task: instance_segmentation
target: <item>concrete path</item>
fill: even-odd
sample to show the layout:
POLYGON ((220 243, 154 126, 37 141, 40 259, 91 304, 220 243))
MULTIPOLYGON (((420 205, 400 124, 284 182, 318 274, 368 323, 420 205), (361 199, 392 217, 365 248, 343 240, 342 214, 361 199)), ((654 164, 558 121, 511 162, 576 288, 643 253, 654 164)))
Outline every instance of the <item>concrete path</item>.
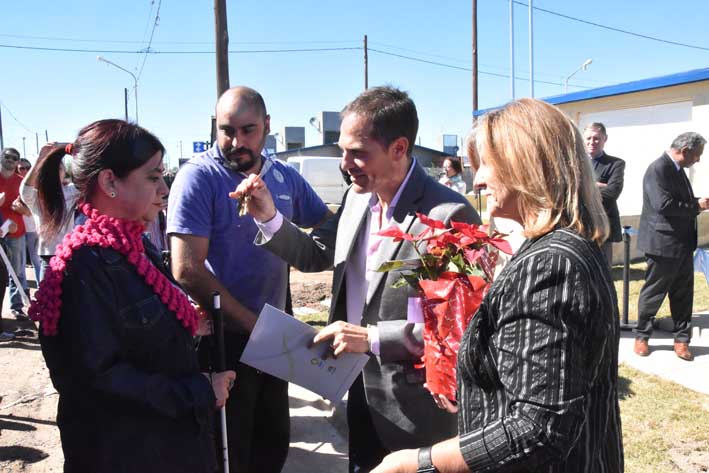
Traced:
POLYGON ((634 354, 633 349, 635 334, 631 331, 623 331, 619 349, 619 361, 641 371, 678 383, 688 388, 709 395, 709 312, 693 314, 692 322, 693 328, 690 349, 696 358, 690 363, 677 357, 673 350, 673 339, 670 319, 660 319, 659 324, 660 329, 655 329, 649 342, 651 354, 647 357, 641 357, 634 354))
POLYGON ((316 472, 345 473, 348 469, 346 419, 344 413, 344 403, 334 407, 330 402, 311 392, 294 384, 290 384, 289 388, 291 423, 291 438, 290 449, 283 473, 305 473, 316 472))

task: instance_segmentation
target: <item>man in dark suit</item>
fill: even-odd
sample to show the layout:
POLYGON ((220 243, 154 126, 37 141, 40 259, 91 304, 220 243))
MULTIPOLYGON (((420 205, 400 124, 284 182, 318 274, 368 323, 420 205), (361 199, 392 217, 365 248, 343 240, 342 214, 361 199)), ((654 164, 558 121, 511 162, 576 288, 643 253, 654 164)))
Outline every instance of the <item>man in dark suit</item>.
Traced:
POLYGON ((693 299, 693 282, 694 276, 692 255, 697 245, 697 215, 703 210, 709 209, 709 199, 695 197, 690 183, 683 169, 688 168, 700 160, 706 141, 699 133, 689 132, 680 135, 672 142, 670 149, 648 167, 643 180, 643 203, 637 247, 647 255, 646 281, 639 295, 638 310, 638 322, 634 350, 638 356, 649 356, 648 342, 653 330, 652 322, 666 294, 669 294, 671 315, 674 323, 674 350, 678 357, 691 362, 693 356, 688 347, 691 337, 691 322, 693 299))
POLYGON ((603 206, 608 218, 610 230, 608 240, 603 244, 602 250, 610 267, 612 265, 612 243, 622 241, 621 226, 617 200, 623 190, 625 163, 622 159, 608 155, 603 150, 608 137, 605 126, 599 122, 595 122, 586 126, 583 133, 586 149, 591 158, 597 185, 601 194, 603 206))
POLYGON ((342 166, 353 181, 336 216, 308 235, 280 217, 273 207, 271 196, 255 175, 237 189, 236 195, 251 194, 248 209, 262 230, 256 242, 280 256, 293 266, 304 271, 319 271, 334 267, 332 295, 329 323, 315 338, 314 342, 330 344, 335 356, 343 352, 371 353, 371 358, 349 392, 347 407, 350 471, 365 472, 379 464, 385 455, 394 450, 421 447, 450 437, 456 433, 456 416, 437 408, 430 393, 423 387, 425 371, 417 367, 423 353, 422 324, 416 322, 408 311, 410 298, 417 294, 409 287, 393 288, 399 274, 375 272, 382 262, 393 259, 404 260, 418 257, 412 244, 375 235, 381 230, 395 224, 404 231, 416 234, 425 228, 416 215, 421 213, 448 224, 451 220, 480 223, 480 218, 464 197, 432 179, 411 155, 419 125, 415 105, 406 93, 390 87, 379 87, 366 90, 343 110, 339 145, 343 152, 342 166))

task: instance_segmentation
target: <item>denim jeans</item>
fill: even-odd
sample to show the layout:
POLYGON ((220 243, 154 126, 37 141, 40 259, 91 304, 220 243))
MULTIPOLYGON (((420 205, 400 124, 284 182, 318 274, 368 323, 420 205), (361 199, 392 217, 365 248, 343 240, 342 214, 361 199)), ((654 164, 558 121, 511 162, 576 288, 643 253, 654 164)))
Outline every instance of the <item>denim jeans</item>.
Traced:
POLYGON ((7 249, 7 255, 12 267, 18 278, 22 287, 18 288, 13 278, 10 275, 8 287, 9 286, 11 309, 16 310, 22 310, 24 306, 22 299, 21 291, 26 291, 27 286, 25 272, 26 257, 25 256, 25 248, 26 240, 24 235, 18 238, 5 237, 5 242, 7 249))
POLYGON ((38 287, 41 280, 41 261, 38 252, 38 234, 35 232, 27 232, 25 235, 26 241, 27 253, 29 256, 31 264, 33 268, 36 282, 38 287))

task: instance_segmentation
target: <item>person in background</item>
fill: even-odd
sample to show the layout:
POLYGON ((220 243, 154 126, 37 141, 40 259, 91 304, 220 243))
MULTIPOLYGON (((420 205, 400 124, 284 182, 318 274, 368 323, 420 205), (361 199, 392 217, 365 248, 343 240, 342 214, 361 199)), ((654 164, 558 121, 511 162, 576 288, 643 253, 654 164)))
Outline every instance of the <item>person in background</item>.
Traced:
POLYGON ((444 159, 443 167, 445 175, 440 178, 439 182, 444 185, 464 195, 466 194, 466 185, 463 179, 462 173, 463 171, 460 159, 451 157, 448 157, 444 159))
MULTIPOLYGON (((41 277, 41 261, 38 252, 39 237, 38 236, 35 215, 22 199, 20 195, 20 202, 25 208, 25 212, 23 212, 23 220, 25 225, 26 235, 26 245, 27 255, 33 268, 35 276, 35 281, 38 287, 41 277), (26 212, 31 212, 27 216, 26 212)), ((17 169, 17 173, 24 178, 32 167, 30 162, 26 159, 22 158, 18 164, 17 169)))
MULTIPOLYGON (((5 291, 5 287, 7 286, 9 277, 5 264, 0 264, 0 288, 3 288, 0 291, 0 306, 1 308, 4 301, 5 291)), ((0 342, 10 341, 15 339, 16 335, 12 332, 6 331, 3 325, 2 315, 0 312, 0 342)), ((0 239, 0 245, 2 245, 4 251, 6 251, 4 245, 4 240, 0 239)))
POLYGON ((20 153, 15 148, 4 148, 0 155, 0 192, 4 193, 4 199, 0 206, 0 211, 3 221, 9 220, 14 223, 15 229, 4 236, 5 245, 10 263, 20 283, 19 288, 13 278, 9 278, 9 288, 11 308, 12 313, 16 320, 21 321, 28 320, 24 310, 22 291, 26 290, 25 256, 26 250, 25 229, 23 216, 24 208, 18 201, 20 183, 22 179, 17 173, 17 165, 20 160, 20 153))
MULTIPOLYGON (((521 99, 478 119, 471 142, 482 163, 473 182, 486 193, 490 215, 514 219, 522 226, 527 239, 492 284, 461 341, 458 359, 458 436, 428 447, 393 452, 372 473, 457 472, 622 472, 624 461, 617 387, 618 371, 619 316, 616 295, 608 266, 600 247, 608 234, 608 225, 580 132, 561 110, 535 99, 521 99)), ((457 408, 441 398, 438 406, 451 412, 457 408)))
POLYGON ((154 135, 134 124, 114 119, 93 122, 82 129, 73 143, 45 145, 36 164, 38 203, 45 226, 55 232, 64 225, 66 208, 60 178, 60 164, 65 154, 71 155, 80 211, 87 219, 75 228, 58 248, 30 308, 30 317, 40 323, 40 344, 54 386, 59 394, 57 417, 65 463, 64 473, 115 472, 213 473, 217 466, 210 420, 216 407, 224 405, 236 374, 232 371, 201 374, 192 338, 198 327, 198 313, 162 263, 159 253, 143 235, 144 228, 163 208, 167 189, 162 177, 164 147, 154 135))
MULTIPOLYGON (((42 160, 46 159, 46 155, 40 155, 35 166, 25 176, 20 187, 20 196, 37 219, 37 227, 39 239, 38 246, 41 267, 40 282, 47 269, 51 258, 54 254, 57 245, 61 243, 65 235, 71 232, 74 227, 75 219, 76 204, 78 193, 74 184, 66 181, 66 168, 62 160, 58 164, 58 175, 55 182, 43 184, 52 188, 52 196, 57 199, 57 204, 63 205, 64 209, 63 216, 64 220, 59 227, 48 226, 38 201, 37 188, 40 183, 37 170, 42 160)), ((55 179, 54 175, 45 175, 44 179, 55 179)))
MULTIPOLYGON (((263 154, 265 140, 270 131, 270 119, 262 96, 251 88, 240 86, 226 90, 216 104, 217 139, 211 149, 190 159, 177 174, 169 196, 167 231, 170 237, 172 269, 176 278, 203 309, 212 307, 212 292, 220 292, 225 325, 226 366, 236 370, 239 380, 227 405, 227 416, 230 469, 238 473, 280 473, 288 455, 290 432, 288 383, 239 362, 253 326, 266 303, 282 310, 287 309, 289 269, 286 262, 253 244, 258 229, 252 218, 239 212, 236 201, 229 199, 228 194, 251 173, 260 175, 277 198, 277 207, 297 224, 305 228, 316 226, 331 215, 326 206, 300 174, 291 166, 263 154)), ((206 364, 208 357, 208 343, 201 343, 200 353, 206 364)))
POLYGON ((612 243, 622 241, 621 225, 617 201, 622 191, 624 183, 625 162, 621 159, 604 153, 604 147, 608 137, 605 126, 599 122, 595 122, 586 126, 583 133, 585 146, 591 160, 597 185, 601 195, 603 206, 607 216, 610 228, 608 240, 603 244, 602 250, 610 267, 612 264, 612 243))
POLYGON ((699 162, 707 140, 696 132, 687 132, 676 137, 666 152, 649 165, 643 179, 643 202, 637 246, 640 251, 644 252, 647 259, 645 282, 639 294, 638 307, 638 322, 635 331, 634 352, 640 356, 648 356, 650 352, 648 342, 653 332, 653 321, 666 295, 669 295, 670 309, 673 324, 674 352, 681 360, 692 361, 694 357, 689 348, 692 333, 691 322, 693 309, 694 279, 693 253, 697 246, 697 217, 700 212, 709 209, 709 197, 697 198, 684 170, 699 162))

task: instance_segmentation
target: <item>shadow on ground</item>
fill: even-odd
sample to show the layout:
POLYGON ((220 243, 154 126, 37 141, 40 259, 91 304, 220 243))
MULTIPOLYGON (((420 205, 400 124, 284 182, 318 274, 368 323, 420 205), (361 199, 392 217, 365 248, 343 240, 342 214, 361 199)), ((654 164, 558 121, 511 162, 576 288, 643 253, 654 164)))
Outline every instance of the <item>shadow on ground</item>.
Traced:
POLYGON ((29 447, 19 446, 4 446, 0 448, 0 462, 7 461, 5 462, 18 461, 26 463, 34 463, 42 460, 48 457, 48 454, 41 450, 29 447))

